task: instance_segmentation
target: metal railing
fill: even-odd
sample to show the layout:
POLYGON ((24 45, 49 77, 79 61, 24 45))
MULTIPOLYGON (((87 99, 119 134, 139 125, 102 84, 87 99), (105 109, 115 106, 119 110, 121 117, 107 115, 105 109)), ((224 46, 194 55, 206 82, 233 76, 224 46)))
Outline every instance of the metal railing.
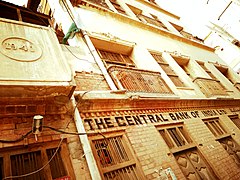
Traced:
POLYGON ((115 83, 119 89, 127 89, 128 91, 135 92, 159 93, 166 94, 174 94, 162 78, 160 74, 161 73, 149 71, 136 69, 134 68, 115 66, 109 66, 108 71, 112 77, 115 83))

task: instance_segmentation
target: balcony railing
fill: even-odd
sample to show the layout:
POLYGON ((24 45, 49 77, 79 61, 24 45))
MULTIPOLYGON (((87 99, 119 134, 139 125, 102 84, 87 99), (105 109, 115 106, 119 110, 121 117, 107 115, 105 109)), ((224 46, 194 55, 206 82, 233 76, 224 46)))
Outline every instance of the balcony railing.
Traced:
POLYGON ((201 90, 207 97, 218 96, 228 96, 228 92, 227 94, 226 90, 220 82, 220 81, 214 79, 210 79, 198 77, 194 79, 193 82, 199 86, 201 90))
POLYGON ((144 22, 145 21, 150 24, 157 26, 166 30, 168 30, 166 26, 160 21, 156 19, 151 18, 141 14, 140 13, 137 17, 142 21, 144 22))
POLYGON ((98 8, 102 8, 100 9, 104 8, 105 10, 105 8, 109 9, 108 5, 106 4, 105 0, 70 0, 73 6, 84 5, 86 6, 87 5, 91 7, 98 8))
POLYGON ((160 93, 163 94, 174 94, 162 78, 160 74, 161 73, 156 72, 141 70, 133 68, 129 68, 116 66, 112 66, 108 68, 109 72, 116 84, 119 89, 127 89, 128 91, 135 92, 160 93))
POLYGON ((182 31, 179 32, 184 36, 184 37, 194 41, 196 41, 203 44, 205 42, 203 40, 195 36, 194 36, 191 34, 182 30, 182 31))

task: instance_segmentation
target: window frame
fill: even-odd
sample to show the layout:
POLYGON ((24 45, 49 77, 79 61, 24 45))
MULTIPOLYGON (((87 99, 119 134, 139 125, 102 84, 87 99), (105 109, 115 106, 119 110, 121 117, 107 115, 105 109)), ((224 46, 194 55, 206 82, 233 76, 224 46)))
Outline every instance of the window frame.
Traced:
MULTIPOLYGON (((173 123, 162 125, 157 126, 157 131, 158 129, 159 133, 172 153, 176 153, 181 151, 195 147, 197 146, 194 143, 185 127, 183 122, 176 122, 178 123, 173 123), (171 129, 176 129, 177 135, 178 136, 173 137, 169 131, 171 129), (178 141, 179 141, 179 145, 175 142, 178 141), (179 137, 182 139, 177 139, 179 137), (164 132, 164 136, 163 134, 164 132), (181 144, 182 143, 184 144, 181 144)), ((173 132, 172 133, 173 135, 173 132)))
POLYGON ((229 117, 231 120, 239 130, 240 128, 240 119, 239 115, 235 114, 237 115, 230 115, 229 117), (238 122, 237 123, 237 121, 238 121, 238 122))
MULTIPOLYGON (((109 174, 121 169, 135 166, 135 171, 138 179, 143 179, 144 175, 140 166, 140 164, 135 156, 132 148, 129 141, 126 136, 124 131, 116 132, 108 134, 104 134, 105 138, 104 139, 102 135, 89 136, 89 139, 92 151, 98 167, 99 171, 101 175, 102 179, 106 179, 105 178, 104 174, 109 174), (98 155, 97 151, 93 142, 94 141, 109 139, 116 137, 121 137, 121 141, 122 145, 124 148, 125 152, 126 152, 129 159, 128 161, 121 162, 116 164, 105 167, 101 164, 100 159, 98 155)), ((119 149, 114 149, 117 151, 119 151, 119 149)))
POLYGON ((215 137, 216 139, 217 140, 230 135, 225 128, 221 122, 221 121, 219 117, 215 117, 213 118, 208 118, 202 119, 202 120, 206 126, 215 137))
POLYGON ((136 67, 136 66, 132 58, 127 54, 120 53, 116 52, 112 52, 107 50, 99 49, 97 47, 97 51, 101 59, 105 62, 107 66, 116 65, 124 66, 129 67, 136 67), (103 54, 102 53, 102 52, 111 54, 112 55, 118 55, 121 60, 122 61, 115 60, 111 60, 107 58, 104 58, 103 54), (125 57, 129 58, 132 62, 128 62, 125 57))
POLYGON ((150 50, 150 53, 152 56, 160 66, 167 75, 171 80, 176 87, 188 87, 185 84, 175 72, 170 65, 166 62, 162 56, 162 54, 161 53, 151 52, 150 50), (167 72, 165 68, 162 67, 167 67, 172 72, 167 72))
MULTIPOLYGON (((42 165, 40 168, 46 164, 49 160, 47 155, 47 151, 48 149, 57 148, 59 144, 59 141, 51 141, 53 142, 46 143, 42 143, 32 144, 27 146, 23 148, 22 146, 18 147, 13 147, 0 149, 0 158, 3 158, 3 172, 5 177, 12 176, 11 160, 11 156, 34 152, 39 151, 40 151, 41 155, 42 165)), ((69 176, 74 179, 75 177, 72 166, 71 161, 69 157, 69 151, 66 142, 65 138, 60 146, 61 150, 60 153, 66 173, 66 176, 69 176)), ((44 176, 45 179, 53 179, 51 170, 50 165, 48 165, 41 171, 44 176)))

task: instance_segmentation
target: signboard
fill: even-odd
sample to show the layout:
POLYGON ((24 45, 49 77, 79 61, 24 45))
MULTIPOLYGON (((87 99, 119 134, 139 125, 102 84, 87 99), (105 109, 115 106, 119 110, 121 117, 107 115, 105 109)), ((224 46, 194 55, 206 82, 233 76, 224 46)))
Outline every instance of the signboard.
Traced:
POLYGON ((131 126, 136 125, 140 125, 154 123, 159 123, 163 122, 185 120, 197 118, 204 118, 211 117, 228 114, 228 112, 224 109, 214 109, 210 110, 206 110, 184 111, 175 112, 161 113, 141 114, 133 113, 129 113, 129 115, 123 115, 109 116, 101 117, 97 116, 95 117, 83 118, 86 130, 96 130, 112 128, 117 127, 131 126))

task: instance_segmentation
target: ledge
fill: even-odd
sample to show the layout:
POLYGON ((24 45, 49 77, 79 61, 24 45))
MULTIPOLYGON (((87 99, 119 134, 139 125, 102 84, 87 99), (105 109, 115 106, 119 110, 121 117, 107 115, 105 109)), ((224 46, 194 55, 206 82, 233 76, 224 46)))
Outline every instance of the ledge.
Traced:
MULTIPOLYGON (((101 9, 105 12, 103 13, 109 13, 110 16, 124 22, 129 24, 131 25, 135 25, 142 28, 150 31, 154 31, 165 36, 176 40, 187 44, 193 45, 193 46, 201 48, 214 53, 215 49, 208 46, 189 39, 178 35, 174 33, 157 27, 153 25, 147 24, 144 23, 139 20, 136 20, 128 16, 123 15, 119 13, 112 12, 111 10, 101 9)), ((87 9, 87 6, 79 5, 80 6, 86 7, 87 9)), ((98 7, 97 9, 99 10, 98 7)), ((148 3, 147 1, 146 3, 148 3)))

